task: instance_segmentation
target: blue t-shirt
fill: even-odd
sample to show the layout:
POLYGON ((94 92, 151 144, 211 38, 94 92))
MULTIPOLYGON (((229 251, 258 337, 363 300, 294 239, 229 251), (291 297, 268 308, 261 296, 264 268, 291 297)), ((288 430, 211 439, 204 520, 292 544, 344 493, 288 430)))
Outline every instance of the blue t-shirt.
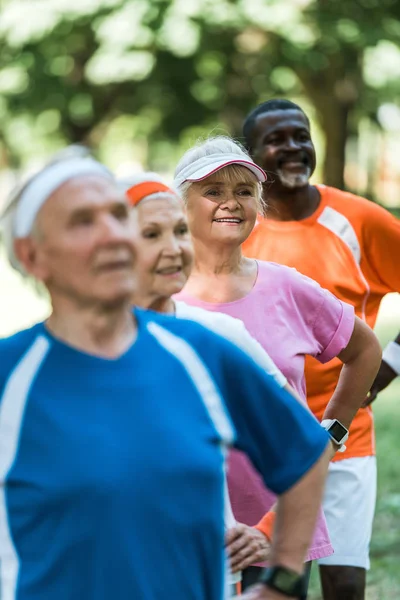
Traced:
POLYGON ((82 353, 52 337, 42 323, 0 342, 0 598, 4 600, 222 600, 224 582, 224 537, 223 514, 224 448, 232 442, 249 455, 271 489, 280 494, 293 485, 319 457, 327 444, 327 435, 312 417, 239 349, 196 323, 137 310, 138 336, 131 348, 119 359, 109 360, 82 353))

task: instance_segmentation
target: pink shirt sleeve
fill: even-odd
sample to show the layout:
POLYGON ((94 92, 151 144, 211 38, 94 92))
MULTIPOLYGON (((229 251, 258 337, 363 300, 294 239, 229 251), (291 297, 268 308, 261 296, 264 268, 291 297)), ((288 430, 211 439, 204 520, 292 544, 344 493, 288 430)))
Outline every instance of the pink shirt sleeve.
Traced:
POLYGON ((316 322, 314 326, 315 337, 320 341, 323 350, 315 356, 320 363, 326 363, 339 354, 348 345, 354 329, 355 320, 354 307, 349 304, 342 301, 326 290, 324 290, 326 297, 322 305, 316 322))
POLYGON ((300 309, 312 328, 315 344, 315 352, 311 354, 321 363, 326 363, 339 354, 348 344, 354 329, 355 318, 354 307, 340 300, 330 292, 308 277, 298 274, 297 290, 298 294, 296 299, 300 309))

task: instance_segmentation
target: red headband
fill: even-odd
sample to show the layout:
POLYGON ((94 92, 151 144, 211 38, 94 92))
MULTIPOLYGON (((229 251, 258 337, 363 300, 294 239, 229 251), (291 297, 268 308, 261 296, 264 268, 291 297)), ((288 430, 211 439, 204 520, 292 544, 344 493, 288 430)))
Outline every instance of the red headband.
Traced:
POLYGON ((154 194, 167 192, 175 196, 178 195, 173 190, 166 185, 160 182, 154 181, 146 181, 135 185, 129 188, 126 192, 129 202, 133 206, 135 206, 146 197, 154 194))

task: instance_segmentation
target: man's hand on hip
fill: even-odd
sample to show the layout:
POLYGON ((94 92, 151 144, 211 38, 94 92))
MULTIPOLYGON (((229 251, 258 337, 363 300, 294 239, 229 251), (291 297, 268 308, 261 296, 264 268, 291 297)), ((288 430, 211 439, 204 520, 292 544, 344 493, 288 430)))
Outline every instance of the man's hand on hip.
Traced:
POLYGON ((370 405, 377 397, 379 393, 383 390, 397 377, 397 373, 383 360, 380 367, 377 375, 371 387, 371 389, 367 396, 362 405, 364 408, 370 405))

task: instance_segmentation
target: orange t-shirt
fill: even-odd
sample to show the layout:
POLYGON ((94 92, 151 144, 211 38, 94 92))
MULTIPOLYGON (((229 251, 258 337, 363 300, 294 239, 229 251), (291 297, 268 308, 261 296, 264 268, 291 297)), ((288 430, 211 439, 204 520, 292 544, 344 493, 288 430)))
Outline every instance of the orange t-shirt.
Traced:
MULTIPOLYGON (((380 303, 387 293, 400 291, 400 221, 377 204, 334 188, 317 185, 321 198, 320 205, 313 215, 301 221, 276 221, 265 218, 259 220, 249 238, 243 245, 244 255, 262 260, 275 262, 295 268, 303 274, 315 280, 338 297, 354 306, 356 314, 374 328, 380 303)), ((307 396, 309 407, 320 420, 338 382, 342 364, 337 358, 323 365, 311 357, 307 357, 306 366, 307 396)), ((335 460, 372 455, 375 451, 374 427, 371 407, 359 410, 352 423, 346 452, 336 455, 335 460)))

